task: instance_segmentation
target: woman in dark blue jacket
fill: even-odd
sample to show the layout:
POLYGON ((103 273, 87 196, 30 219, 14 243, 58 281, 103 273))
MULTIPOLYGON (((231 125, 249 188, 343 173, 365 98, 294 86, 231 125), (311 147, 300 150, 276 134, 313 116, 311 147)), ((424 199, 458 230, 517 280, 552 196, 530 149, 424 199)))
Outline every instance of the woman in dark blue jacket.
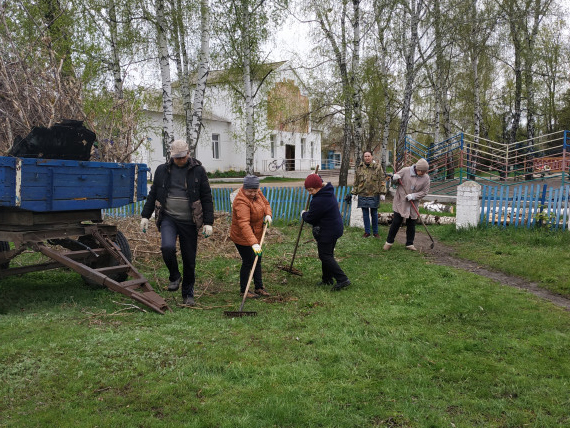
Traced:
POLYGON ((312 196, 312 200, 308 211, 303 211, 302 215, 303 221, 313 225, 313 235, 317 241, 318 255, 322 265, 322 281, 317 285, 333 285, 333 279, 336 279, 336 283, 332 288, 333 291, 337 291, 350 285, 350 281, 338 264, 334 257, 334 250, 337 240, 343 235, 343 227, 342 218, 339 211, 338 202, 334 194, 334 189, 331 183, 324 184, 320 176, 316 174, 310 174, 305 181, 305 187, 312 196))

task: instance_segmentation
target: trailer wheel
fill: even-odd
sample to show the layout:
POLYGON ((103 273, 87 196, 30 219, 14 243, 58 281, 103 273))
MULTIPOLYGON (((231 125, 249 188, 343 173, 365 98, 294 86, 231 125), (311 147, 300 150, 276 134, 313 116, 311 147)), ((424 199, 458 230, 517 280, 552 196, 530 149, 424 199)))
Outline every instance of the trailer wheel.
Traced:
MULTIPOLYGON (((5 241, 0 241, 0 252, 9 251, 10 249, 10 247, 9 242, 5 241)), ((5 261, 7 262, 0 264, 0 269, 8 269, 9 267, 9 261, 5 261)))
MULTIPOLYGON (((129 262, 132 262, 132 253, 127 239, 122 232, 118 231, 117 232, 114 242, 118 245, 121 252, 126 257, 129 262)), ((91 263, 90 267, 92 268, 117 266, 118 262, 113 258, 106 258, 100 262, 91 263)), ((115 281, 120 282, 125 281, 128 276, 126 273, 117 273, 109 275, 109 278, 115 281)), ((105 287, 84 276, 82 276, 83 280, 90 286, 103 288, 105 287)))

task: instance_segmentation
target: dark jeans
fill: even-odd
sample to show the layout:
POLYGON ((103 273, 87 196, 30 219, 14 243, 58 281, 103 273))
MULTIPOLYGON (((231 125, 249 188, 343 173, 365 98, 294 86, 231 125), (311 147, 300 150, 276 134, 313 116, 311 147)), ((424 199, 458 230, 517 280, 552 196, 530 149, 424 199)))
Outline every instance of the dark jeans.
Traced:
MULTIPOLYGON (((391 244, 394 243, 395 238, 398 231, 403 221, 403 217, 395 211, 386 242, 391 244)), ((416 220, 407 217, 406 224, 406 246, 413 245, 415 237, 415 230, 416 220)))
POLYGON ((370 234, 370 222, 371 224, 370 218, 371 216, 372 222, 372 234, 378 234, 378 212, 377 208, 361 208, 363 213, 363 218, 365 233, 370 234))
POLYGON ((331 242, 323 242, 317 241, 318 256, 322 264, 322 282, 333 284, 333 277, 339 283, 346 281, 348 278, 338 264, 334 257, 334 250, 337 239, 331 242))
POLYGON ((161 224, 161 251, 165 264, 169 271, 169 281, 176 281, 180 276, 180 274, 176 252, 176 243, 177 237, 179 238, 181 253, 183 264, 182 289, 182 297, 194 296, 195 272, 195 263, 197 247, 197 230, 194 224, 187 222, 179 221, 165 214, 161 224))
MULTIPOLYGON (((243 246, 235 243, 235 245, 242 259, 242 264, 240 270, 240 291, 244 294, 247 284, 256 255, 251 246, 243 246)), ((256 290, 263 288, 261 263, 262 257, 260 254, 254 271, 253 280, 256 290)))

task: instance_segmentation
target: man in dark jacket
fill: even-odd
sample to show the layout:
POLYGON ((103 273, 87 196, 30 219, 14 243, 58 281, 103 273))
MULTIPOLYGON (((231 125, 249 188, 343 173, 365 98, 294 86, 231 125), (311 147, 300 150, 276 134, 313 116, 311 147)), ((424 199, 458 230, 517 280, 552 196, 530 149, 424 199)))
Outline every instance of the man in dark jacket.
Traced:
POLYGON ((157 216, 156 223, 161 235, 161 250, 164 261, 169 271, 169 280, 168 291, 176 291, 182 283, 182 293, 183 303, 190 306, 194 306, 195 261, 196 257, 198 229, 203 226, 203 234, 206 238, 212 234, 214 218, 213 205, 211 191, 205 169, 198 160, 189 157, 188 145, 183 140, 177 140, 172 143, 170 161, 158 167, 154 175, 154 180, 141 214, 141 228, 144 233, 148 227, 149 219, 154 211, 157 216), (176 242, 179 237, 183 268, 183 275, 180 274, 176 252, 176 242))
POLYGON ((334 257, 334 251, 337 240, 343 235, 343 227, 342 218, 339 211, 338 202, 334 193, 334 189, 331 183, 324 184, 320 176, 316 174, 310 174, 305 181, 305 187, 312 196, 312 200, 308 211, 303 211, 302 214, 303 221, 313 225, 313 235, 317 241, 318 255, 322 265, 322 281, 317 285, 333 285, 333 279, 336 279, 336 283, 332 288, 333 291, 337 291, 350 285, 350 281, 338 264, 334 257))

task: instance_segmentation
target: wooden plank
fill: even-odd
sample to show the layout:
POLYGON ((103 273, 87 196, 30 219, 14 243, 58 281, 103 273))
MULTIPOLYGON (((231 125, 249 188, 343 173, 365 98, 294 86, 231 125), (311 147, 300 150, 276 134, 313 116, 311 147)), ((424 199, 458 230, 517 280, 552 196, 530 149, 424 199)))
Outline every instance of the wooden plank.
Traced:
POLYGON ((562 229, 564 229, 568 230, 567 216, 568 210, 568 198, 570 187, 570 186, 564 186, 564 190, 563 195, 564 202, 562 206, 563 213, 564 213, 562 217, 562 229))
POLYGON ((88 221, 98 222, 102 221, 101 209, 74 211, 46 212, 38 212, 23 210, 12 208, 2 208, 0 211, 0 224, 5 225, 30 226, 51 224, 58 223, 66 223, 88 221))
POLYGON ((495 220, 497 201, 497 194, 498 186, 494 186, 493 191, 493 206, 491 215, 492 223, 493 224, 495 224, 495 220))

